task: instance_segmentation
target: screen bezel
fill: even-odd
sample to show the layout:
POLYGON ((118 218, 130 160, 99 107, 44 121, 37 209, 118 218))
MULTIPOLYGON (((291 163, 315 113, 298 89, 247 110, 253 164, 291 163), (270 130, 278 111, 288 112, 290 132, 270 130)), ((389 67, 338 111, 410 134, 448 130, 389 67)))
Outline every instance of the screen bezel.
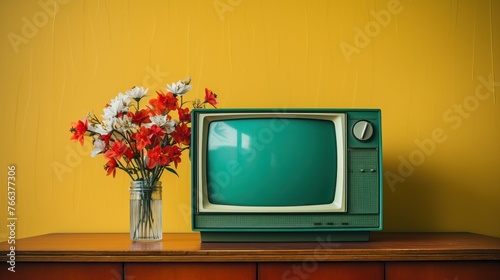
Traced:
POLYGON ((196 115, 196 122, 194 143, 197 147, 193 160, 198 163, 193 171, 196 173, 193 178, 195 186, 196 211, 199 213, 307 213, 336 212, 338 213, 347 212, 347 188, 347 170, 346 166, 347 140, 347 117, 345 113, 313 112, 236 112, 221 112, 213 111, 211 112, 201 112, 196 115), (223 120, 248 119, 256 119, 258 118, 289 119, 300 119, 323 120, 330 121, 334 124, 337 148, 337 179, 335 189, 335 196, 333 202, 328 204, 289 206, 242 206, 213 204, 208 200, 207 189, 206 160, 207 149, 206 141, 208 134, 208 128, 211 122, 223 120))

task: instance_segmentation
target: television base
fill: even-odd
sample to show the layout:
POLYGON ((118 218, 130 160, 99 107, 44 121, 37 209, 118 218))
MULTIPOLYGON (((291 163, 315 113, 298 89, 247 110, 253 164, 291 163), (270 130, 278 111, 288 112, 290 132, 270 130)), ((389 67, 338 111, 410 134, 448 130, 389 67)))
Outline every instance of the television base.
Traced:
POLYGON ((230 242, 234 243, 241 242, 330 242, 353 241, 369 241, 370 232, 366 231, 342 231, 338 232, 200 232, 201 240, 203 242, 230 242))

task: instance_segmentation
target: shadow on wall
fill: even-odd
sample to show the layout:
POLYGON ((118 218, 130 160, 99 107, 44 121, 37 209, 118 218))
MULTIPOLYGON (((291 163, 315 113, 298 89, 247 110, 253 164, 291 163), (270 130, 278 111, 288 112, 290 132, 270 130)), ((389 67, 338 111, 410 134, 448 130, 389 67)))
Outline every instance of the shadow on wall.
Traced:
MULTIPOLYGON (((440 221, 436 214, 439 210, 439 205, 442 198, 436 180, 439 175, 431 173, 433 171, 423 166, 417 170, 412 172, 412 176, 407 177, 404 182, 396 185, 389 185, 385 179, 384 182, 384 231, 390 231, 395 230, 402 231, 429 231, 435 228, 439 228, 440 221)), ((400 165, 400 161, 390 161, 384 160, 384 170, 397 170, 400 165)))

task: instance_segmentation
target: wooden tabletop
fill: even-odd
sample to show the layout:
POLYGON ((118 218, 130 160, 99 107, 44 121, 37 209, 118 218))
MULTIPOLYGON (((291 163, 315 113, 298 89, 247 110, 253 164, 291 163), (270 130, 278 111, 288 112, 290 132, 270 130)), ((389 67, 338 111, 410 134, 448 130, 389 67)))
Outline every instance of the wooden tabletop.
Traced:
MULTIPOLYGON (((306 259, 321 261, 357 261, 452 260, 500 260, 500 238, 491 237, 469 233, 382 233, 372 233, 369 242, 330 242, 326 240, 310 243, 201 243, 198 233, 169 233, 163 235, 163 240, 158 242, 131 242, 128 233, 55 233, 16 240, 15 246, 16 262, 30 261, 41 262, 281 262, 302 261, 306 259)), ((3 241, 0 245, 0 261, 6 261, 11 245, 3 241)))

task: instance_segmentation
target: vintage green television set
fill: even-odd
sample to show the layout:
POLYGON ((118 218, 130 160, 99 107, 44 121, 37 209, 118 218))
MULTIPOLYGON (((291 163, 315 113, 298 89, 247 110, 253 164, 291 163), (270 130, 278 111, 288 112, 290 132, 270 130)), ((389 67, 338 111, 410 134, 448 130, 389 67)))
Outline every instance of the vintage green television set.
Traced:
POLYGON ((192 229, 200 232, 202 242, 277 242, 340 241, 368 241, 370 232, 382 229, 382 169, 381 110, 375 109, 264 109, 196 109, 192 111, 191 163, 192 167, 192 229))

